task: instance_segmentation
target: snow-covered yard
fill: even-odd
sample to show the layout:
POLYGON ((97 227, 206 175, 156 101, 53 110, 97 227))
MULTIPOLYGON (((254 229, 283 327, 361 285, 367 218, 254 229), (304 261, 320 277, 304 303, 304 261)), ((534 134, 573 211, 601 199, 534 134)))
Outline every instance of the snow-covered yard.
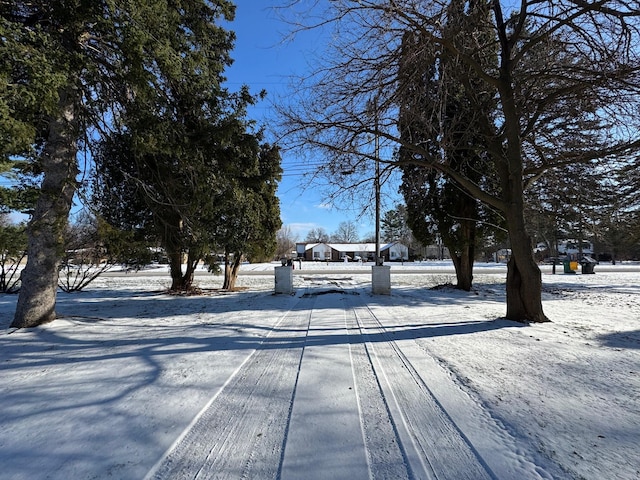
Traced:
POLYGON ((544 306, 553 323, 526 326, 499 318, 504 314, 504 266, 478 265, 473 293, 428 288, 455 280, 448 264, 393 265, 391 296, 371 296, 369 267, 357 265, 305 265, 294 273, 295 296, 273 295, 273 265, 245 265, 237 284, 247 289, 232 293, 220 293, 221 278, 203 274, 197 277, 203 296, 170 296, 163 292, 169 279, 158 271, 103 276, 85 292, 59 295, 59 320, 36 329, 14 331, 9 326, 17 297, 0 295, 0 479, 282 478, 293 479, 383 478, 496 479, 640 479, 640 274, 638 266, 596 267, 596 275, 551 275, 549 266, 544 269, 544 306))

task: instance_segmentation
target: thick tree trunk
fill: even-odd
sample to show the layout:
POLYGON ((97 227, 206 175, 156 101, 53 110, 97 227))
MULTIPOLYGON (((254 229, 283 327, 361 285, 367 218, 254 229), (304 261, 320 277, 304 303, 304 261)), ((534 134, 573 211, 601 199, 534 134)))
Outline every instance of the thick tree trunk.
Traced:
POLYGON ((191 290, 193 286, 194 277, 197 261, 192 261, 189 254, 184 275, 182 271, 182 266, 183 254, 181 248, 174 248, 171 252, 167 252, 169 260, 171 280, 172 280, 170 291, 175 292, 187 292, 191 290))
POLYGON ((507 202, 508 207, 505 212, 511 247, 511 256, 509 260, 506 283, 506 291, 507 309, 506 318, 522 322, 548 322, 549 320, 543 312, 542 301, 542 281, 541 272, 534 258, 533 247, 531 240, 526 230, 526 223, 524 218, 523 197, 521 186, 522 182, 512 182, 509 186, 509 195, 512 200, 507 202))
POLYGON ((467 250, 458 255, 452 255, 452 258, 456 274, 456 281, 457 279, 456 289, 467 291, 471 290, 473 279, 473 256, 470 256, 469 249, 464 249, 467 250))
POLYGON ((476 229, 475 222, 461 221, 460 230, 456 236, 443 235, 443 240, 449 251, 455 268, 457 284, 456 289, 467 291, 471 290, 473 279, 473 267, 475 256, 476 229))
POLYGON ((514 255, 509 259, 506 285, 507 301, 507 311, 506 318, 518 321, 541 322, 546 322, 550 321, 543 311, 541 299, 541 293, 542 283, 540 270, 533 259, 529 263, 525 258, 523 265, 514 255))
POLYGON ((225 274, 223 286, 223 289, 230 290, 234 290, 241 263, 242 254, 236 253, 234 257, 233 262, 229 262, 229 257, 227 254, 225 257, 225 274))
POLYGON ((73 91, 61 92, 61 116, 50 121, 47 143, 39 163, 44 171, 40 194, 32 217, 27 228, 28 241, 27 254, 27 263, 21 277, 21 286, 12 327, 23 328, 33 327, 54 320, 56 316, 55 309, 59 267, 64 248, 64 240, 63 235, 74 195, 77 187, 76 178, 78 171, 76 156, 77 121, 75 115, 73 91))
POLYGON ((503 175, 503 190, 505 194, 505 215, 511 248, 511 257, 508 263, 506 286, 507 311, 506 318, 522 322, 548 322, 549 320, 543 312, 542 301, 542 281, 541 272, 534 258, 533 247, 531 240, 526 230, 526 224, 524 216, 524 196, 522 186, 522 176, 517 161, 512 161, 510 165, 510 175, 503 175))
POLYGON ((183 263, 183 256, 185 249, 182 233, 182 221, 179 215, 175 214, 167 214, 161 218, 155 218, 162 233, 162 244, 166 252, 168 259, 170 271, 171 283, 170 291, 175 292, 182 292, 189 291, 192 287, 195 267, 192 263, 190 254, 187 260, 187 266, 186 271, 183 275, 182 267, 183 263))
MULTIPOLYGON (((504 156, 496 164, 499 173, 503 204, 502 208, 505 216, 510 240, 512 254, 508 264, 506 284, 507 308, 506 318, 522 322, 549 322, 542 308, 542 281, 540 269, 535 261, 532 242, 526 230, 526 224, 524 216, 524 163, 521 140, 521 123, 513 89, 510 47, 504 35, 501 39, 504 50, 501 59, 501 71, 499 89, 505 124, 505 142, 495 146, 494 151, 502 151, 504 156)), ((499 11, 499 1, 494 6, 499 11)))
POLYGON ((526 231, 524 217, 521 209, 513 208, 507 215, 507 221, 510 239, 512 256, 509 258, 506 285, 507 307, 506 318, 517 321, 532 322, 548 322, 549 320, 543 312, 542 301, 542 281, 541 272, 534 258, 533 250, 530 238, 526 231))

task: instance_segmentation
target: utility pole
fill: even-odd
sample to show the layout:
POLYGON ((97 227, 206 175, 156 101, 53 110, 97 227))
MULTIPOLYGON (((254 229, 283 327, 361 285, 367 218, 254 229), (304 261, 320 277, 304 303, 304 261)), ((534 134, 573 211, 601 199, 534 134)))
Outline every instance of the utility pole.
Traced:
POLYGON ((373 98, 374 118, 374 135, 375 175, 374 181, 375 195, 375 229, 376 243, 375 264, 372 268, 372 293, 375 295, 388 295, 391 293, 390 270, 391 266, 384 266, 383 258, 380 253, 380 199, 381 195, 380 190, 380 144, 379 125, 378 96, 373 98))
POLYGON ((378 130, 379 126, 378 111, 378 100, 376 96, 374 99, 374 135, 375 175, 374 181, 375 197, 375 239, 376 243, 375 262, 376 266, 380 266, 384 264, 380 254, 380 181, 379 138, 379 134, 378 130))

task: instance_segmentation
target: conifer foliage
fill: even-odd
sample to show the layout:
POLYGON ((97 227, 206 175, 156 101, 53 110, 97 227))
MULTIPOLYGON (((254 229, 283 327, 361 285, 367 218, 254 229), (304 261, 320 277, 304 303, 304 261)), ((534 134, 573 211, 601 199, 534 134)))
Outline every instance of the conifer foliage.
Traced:
MULTIPOLYGON (((0 154, 6 159, 20 157, 31 162, 33 172, 41 179, 39 197, 28 227, 28 263, 25 267, 13 327, 31 327, 54 319, 59 264, 64 247, 63 236, 72 202, 78 187, 79 155, 97 144, 98 186, 110 189, 108 193, 98 192, 98 199, 114 201, 107 210, 106 202, 98 206, 107 218, 128 221, 133 228, 153 224, 174 263, 188 245, 188 255, 200 256, 204 249, 203 220, 221 216, 209 207, 230 183, 226 169, 257 171, 260 135, 247 135, 246 106, 256 99, 244 88, 234 95, 222 88, 224 69, 230 64, 234 33, 219 26, 222 20, 233 20, 235 6, 228 0, 150 0, 142 2, 127 0, 32 0, 0 3, 0 75, 5 82, 0 82, 0 154), (126 216, 127 211, 137 212, 137 220, 126 216), (103 179, 112 172, 109 182, 103 179)), ((184 274, 172 263, 173 286, 178 289, 187 287, 191 272, 184 274)), ((275 183, 280 165, 271 169, 275 183)))

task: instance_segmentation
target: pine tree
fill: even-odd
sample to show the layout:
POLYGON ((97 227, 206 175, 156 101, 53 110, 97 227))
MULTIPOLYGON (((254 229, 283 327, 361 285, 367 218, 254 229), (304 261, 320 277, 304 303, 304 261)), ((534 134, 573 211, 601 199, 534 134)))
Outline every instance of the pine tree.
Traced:
POLYGON ((276 190, 281 171, 278 149, 267 144, 260 144, 261 134, 247 133, 248 123, 242 119, 244 107, 228 115, 223 112, 219 118, 204 116, 196 122, 166 122, 166 128, 158 128, 164 123, 162 118, 146 117, 143 122, 129 121, 126 130, 106 139, 96 159, 97 172, 94 200, 102 216, 113 225, 125 230, 137 230, 149 238, 157 239, 169 258, 172 291, 187 291, 191 289, 196 265, 205 258, 210 264, 216 261, 216 253, 225 252, 227 261, 225 288, 232 288, 243 254, 268 257, 275 248, 275 234, 280 226, 280 216, 276 190), (173 137, 166 134, 173 124, 184 135, 173 137), (156 137, 158 130, 164 133, 156 137), (172 138, 165 144, 165 138, 172 138), (187 268, 182 271, 183 262, 187 268))

